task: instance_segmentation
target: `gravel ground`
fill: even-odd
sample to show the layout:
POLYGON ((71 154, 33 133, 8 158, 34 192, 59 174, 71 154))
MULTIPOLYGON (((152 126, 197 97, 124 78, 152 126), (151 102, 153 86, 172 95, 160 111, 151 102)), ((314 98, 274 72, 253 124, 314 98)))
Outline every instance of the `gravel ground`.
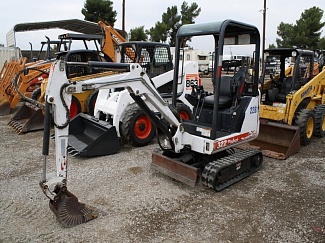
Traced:
MULTIPOLYGON (((223 191, 216 193, 200 185, 192 188, 154 171, 150 168, 151 152, 158 146, 154 143, 146 147, 136 148, 124 146, 121 152, 115 155, 86 159, 71 157, 69 166, 68 189, 78 197, 80 201, 95 208, 99 215, 97 219, 72 228, 62 228, 48 207, 48 200, 38 186, 41 175, 43 158, 41 154, 42 142, 42 131, 18 135, 6 124, 11 116, 2 116, 0 120, 0 132, 1 136, 0 151, 1 162, 0 181, 0 242, 325 242, 325 208, 324 204, 325 194, 325 138, 315 139, 312 144, 302 148, 300 152, 285 161, 279 161, 265 157, 263 167, 260 171, 223 191)), ((54 145, 52 140, 50 151, 48 172, 54 172, 54 145)))

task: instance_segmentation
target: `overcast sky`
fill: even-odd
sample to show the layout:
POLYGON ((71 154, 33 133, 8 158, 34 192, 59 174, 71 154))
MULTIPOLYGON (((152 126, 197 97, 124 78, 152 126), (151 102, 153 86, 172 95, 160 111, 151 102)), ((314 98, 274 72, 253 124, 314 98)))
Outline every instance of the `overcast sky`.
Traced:
MULTIPOLYGON (((6 46, 6 34, 13 26, 19 23, 36 22, 70 19, 85 19, 81 13, 85 0, 16 0, 1 0, 0 9, 0 42, 6 46)), ((264 0, 196 0, 197 4, 201 7, 201 13, 195 20, 196 23, 210 22, 227 19, 231 19, 251 24, 258 27, 262 37, 263 16, 262 12, 264 0)), ((315 6, 325 10, 325 0, 267 0, 266 21, 266 48, 270 44, 275 43, 276 37, 277 26, 282 22, 293 24, 299 19, 303 11, 315 6)), ((162 12, 166 12, 167 8, 176 5, 179 9, 184 0, 125 0, 126 4, 126 19, 125 28, 128 33, 132 28, 142 26, 146 29, 153 27, 157 21, 161 21, 162 12)), ((34 48, 39 48, 39 43, 44 40, 46 35, 55 40, 59 34, 64 33, 61 29, 54 31, 44 31, 20 33, 16 34, 17 42, 17 46, 23 49, 29 49, 29 42, 33 43, 34 48)), ((117 20, 114 27, 122 29, 122 0, 113 0, 113 7, 117 12, 117 20)), ((192 43, 194 48, 199 49, 210 49, 203 43, 192 43)), ((323 28, 321 36, 325 36, 325 28, 323 28)), ((185 1, 190 5, 193 1, 185 1)), ((325 23, 325 13, 322 20, 325 23)))

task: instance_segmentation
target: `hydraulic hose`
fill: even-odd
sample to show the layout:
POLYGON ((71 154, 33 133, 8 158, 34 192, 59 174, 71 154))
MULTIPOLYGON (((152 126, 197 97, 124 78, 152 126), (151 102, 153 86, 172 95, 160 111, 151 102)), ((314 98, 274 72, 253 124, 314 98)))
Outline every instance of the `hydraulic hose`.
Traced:
POLYGON ((26 70, 35 70, 40 72, 44 74, 48 74, 49 73, 45 71, 40 69, 34 68, 26 68, 21 70, 17 73, 12 81, 12 82, 14 85, 16 91, 19 95, 21 98, 34 105, 42 109, 45 109, 45 107, 42 103, 32 99, 26 96, 22 93, 20 91, 18 85, 18 80, 21 73, 26 72, 26 70))

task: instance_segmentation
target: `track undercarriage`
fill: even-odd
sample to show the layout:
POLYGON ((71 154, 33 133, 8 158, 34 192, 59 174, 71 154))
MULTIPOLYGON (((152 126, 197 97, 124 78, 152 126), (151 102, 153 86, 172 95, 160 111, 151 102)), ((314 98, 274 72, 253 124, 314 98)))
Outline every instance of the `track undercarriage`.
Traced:
POLYGON ((214 155, 201 157, 197 160, 195 154, 191 154, 187 153, 180 156, 174 157, 176 155, 170 152, 160 153, 153 153, 152 160, 152 168, 166 175, 191 186, 195 186, 201 179, 203 185, 208 187, 216 191, 220 191, 249 176, 260 169, 262 167, 263 157, 261 151, 252 149, 245 150, 235 149, 230 149, 214 155))

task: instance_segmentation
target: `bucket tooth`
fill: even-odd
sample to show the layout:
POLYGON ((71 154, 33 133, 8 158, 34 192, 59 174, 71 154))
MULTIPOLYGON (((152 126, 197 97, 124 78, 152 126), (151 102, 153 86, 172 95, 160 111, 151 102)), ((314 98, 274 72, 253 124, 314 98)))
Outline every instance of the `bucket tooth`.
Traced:
POLYGON ((68 146, 67 150, 68 152, 71 156, 75 156, 79 155, 79 153, 76 149, 71 146, 68 146))
POLYGON ((93 210, 84 204, 79 202, 76 196, 66 190, 61 190, 59 194, 53 199, 55 200, 50 200, 49 205, 50 208, 61 224, 65 227, 72 227, 84 223, 93 219, 97 218, 97 215, 93 211, 93 210))

